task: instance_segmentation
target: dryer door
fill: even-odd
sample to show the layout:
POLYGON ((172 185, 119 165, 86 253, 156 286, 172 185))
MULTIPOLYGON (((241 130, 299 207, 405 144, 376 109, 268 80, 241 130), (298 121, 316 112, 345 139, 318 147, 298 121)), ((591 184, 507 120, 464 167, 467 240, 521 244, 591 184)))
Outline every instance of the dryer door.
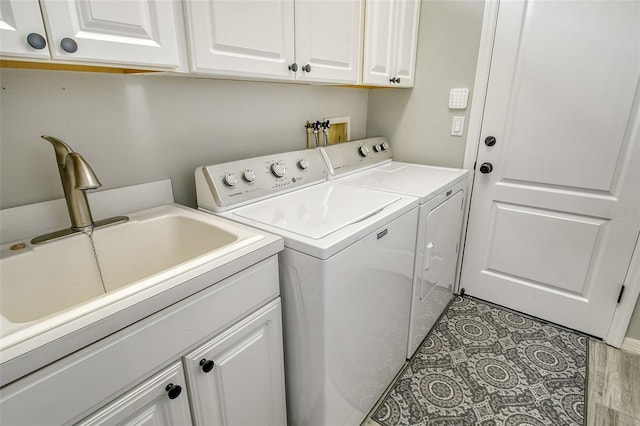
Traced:
POLYGON ((423 272, 420 296, 420 300, 424 300, 436 286, 446 289, 448 293, 452 293, 453 289, 461 229, 463 193, 460 191, 430 212, 427 221, 427 229, 425 239, 425 252, 423 264, 423 272))
POLYGON ((422 256, 417 256, 417 262, 423 262, 416 266, 414 279, 408 350, 408 357, 411 357, 452 298, 455 280, 463 214, 464 192, 461 190, 438 205, 420 219, 426 220, 426 230, 424 238, 417 243, 423 246, 418 248, 417 253, 422 253, 422 256))

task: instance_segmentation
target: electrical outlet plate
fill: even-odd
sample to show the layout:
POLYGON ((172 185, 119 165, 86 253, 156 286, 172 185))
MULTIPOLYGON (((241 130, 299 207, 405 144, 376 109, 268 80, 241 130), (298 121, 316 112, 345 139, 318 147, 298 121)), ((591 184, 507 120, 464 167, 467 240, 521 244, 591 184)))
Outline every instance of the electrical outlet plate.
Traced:
POLYGON ((343 116, 341 117, 326 117, 322 120, 330 120, 330 126, 328 134, 328 141, 329 145, 350 141, 350 128, 351 116, 343 116))

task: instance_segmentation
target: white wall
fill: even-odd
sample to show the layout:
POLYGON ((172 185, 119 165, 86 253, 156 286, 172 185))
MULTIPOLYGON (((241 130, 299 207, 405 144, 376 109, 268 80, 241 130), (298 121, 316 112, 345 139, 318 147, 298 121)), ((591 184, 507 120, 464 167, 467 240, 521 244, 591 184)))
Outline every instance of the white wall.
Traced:
POLYGON ((438 0, 436 1, 422 1, 415 84, 415 88, 402 90, 378 89, 371 90, 369 97, 367 128, 367 137, 384 135, 393 143, 395 158, 399 160, 453 167, 461 167, 463 163, 466 137, 450 136, 453 115, 465 115, 465 136, 471 99, 466 110, 448 110, 449 92, 450 88, 467 87, 472 92, 485 2, 479 1, 438 0))
POLYGON ((39 137, 44 134, 53 135, 65 141, 88 161, 106 189, 168 178, 172 179, 176 202, 195 207, 194 169, 199 165, 225 162, 248 157, 306 148, 305 120, 336 116, 351 116, 352 139, 365 137, 368 91, 361 89, 157 76, 120 75, 74 72, 1 69, 0 76, 2 88, 0 103, 0 209, 62 197, 63 193, 51 145, 39 137))

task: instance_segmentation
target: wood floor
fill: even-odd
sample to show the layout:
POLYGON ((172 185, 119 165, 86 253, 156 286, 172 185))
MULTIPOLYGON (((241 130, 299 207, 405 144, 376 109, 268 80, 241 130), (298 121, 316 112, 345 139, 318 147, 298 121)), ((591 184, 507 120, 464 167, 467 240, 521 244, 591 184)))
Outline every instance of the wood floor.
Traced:
MULTIPOLYGON (((592 339, 589 343, 589 362, 587 404, 587 426, 640 426, 640 354, 625 351, 614 348, 592 339)), ((378 426, 377 422, 367 417, 361 426, 378 426)))
POLYGON ((589 363, 587 409, 587 426, 603 426, 607 425, 624 426, 631 425, 640 426, 640 354, 633 353, 613 348, 603 343, 591 340, 589 347, 589 363))

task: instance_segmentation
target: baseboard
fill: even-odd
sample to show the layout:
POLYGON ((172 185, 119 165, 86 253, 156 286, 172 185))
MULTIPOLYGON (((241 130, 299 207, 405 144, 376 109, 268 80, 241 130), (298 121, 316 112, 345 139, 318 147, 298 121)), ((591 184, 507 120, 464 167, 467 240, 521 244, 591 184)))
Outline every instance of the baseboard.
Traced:
POLYGON ((622 344, 621 349, 624 350, 640 354, 640 340, 632 339, 634 338, 625 337, 622 344))

